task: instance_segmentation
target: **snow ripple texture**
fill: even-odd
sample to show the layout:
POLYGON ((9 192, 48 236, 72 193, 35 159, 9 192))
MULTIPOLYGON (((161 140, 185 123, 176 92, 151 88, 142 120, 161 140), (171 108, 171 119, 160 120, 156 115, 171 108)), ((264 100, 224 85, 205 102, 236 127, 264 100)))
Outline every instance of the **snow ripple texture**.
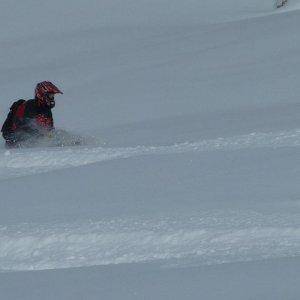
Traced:
POLYGON ((254 133, 232 137, 198 141, 199 142, 188 142, 166 146, 142 146, 122 148, 86 147, 35 149, 11 150, 3 151, 0 155, 0 179, 5 178, 40 173, 63 168, 80 166, 110 160, 127 158, 145 155, 158 155, 182 153, 210 151, 229 151, 242 149, 268 147, 276 148, 283 147, 295 147, 300 145, 300 129, 271 133, 254 133))
MULTIPOLYGON (((141 216, 136 219, 116 219, 63 224, 24 224, 4 226, 0 227, 0 271, 37 270, 126 263, 135 263, 157 261, 172 265, 200 264, 213 264, 274 258, 300 256, 300 223, 297 213, 293 219, 292 215, 260 215, 251 211, 221 212, 208 211, 197 216, 164 216, 154 219, 141 216)), ((121 159, 145 155, 165 155, 177 153, 212 151, 231 151, 241 149, 267 147, 276 149, 282 147, 300 147, 300 129, 274 133, 255 133, 233 137, 190 142, 168 146, 116 148, 93 147, 15 150, 11 151, 3 151, 0 155, 0 178, 27 175, 69 167, 74 167, 108 160, 121 159)))
POLYGON ((0 228, 0 271, 38 270, 127 263, 151 262, 157 261, 167 266, 194 264, 216 264, 232 262, 296 256, 300 254, 300 225, 297 219, 293 220, 289 217, 272 215, 267 216, 252 212, 243 213, 230 211, 232 212, 208 212, 195 216, 171 216, 158 219, 126 219, 106 220, 76 224, 51 224, 47 225, 25 224, 0 228))

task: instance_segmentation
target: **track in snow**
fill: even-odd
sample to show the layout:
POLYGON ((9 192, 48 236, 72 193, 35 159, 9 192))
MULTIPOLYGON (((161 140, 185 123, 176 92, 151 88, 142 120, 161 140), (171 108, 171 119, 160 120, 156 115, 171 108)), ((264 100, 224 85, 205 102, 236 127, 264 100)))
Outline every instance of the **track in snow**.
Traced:
POLYGON ((181 153, 211 151, 228 151, 242 149, 265 147, 270 147, 274 148, 283 147, 295 147, 300 145, 300 129, 271 133, 254 133, 232 137, 207 140, 203 140, 198 142, 189 142, 167 146, 142 146, 123 148, 84 147, 36 149, 28 149, 4 151, 0 154, 0 180, 5 178, 35 174, 68 167, 75 167, 105 161, 117 159, 121 159, 145 155, 163 155, 181 153))
MULTIPOLYGON (((104 220, 97 222, 88 221, 80 223, 55 224, 24 224, 4 226, 0 227, 0 271, 37 270, 126 263, 161 261, 166 265, 212 264, 273 258, 300 256, 300 222, 297 215, 261 215, 244 209, 243 211, 208 211, 195 215, 165 215, 155 219, 151 219, 144 217, 104 220)), ((0 178, 18 176, 116 159, 120 159, 144 155, 166 155, 176 153, 182 153, 210 151, 227 151, 265 147, 273 148, 284 147, 300 147, 300 129, 274 133, 256 133, 234 137, 214 139, 168 146, 119 148, 80 148, 32 149, 9 151, 4 150, 0 156, 0 178)))
POLYGON ((0 271, 38 270, 77 267, 85 266, 158 261, 168 266, 177 265, 187 265, 216 264, 232 262, 249 261, 269 258, 292 257, 300 254, 300 223, 297 217, 274 215, 261 215, 254 212, 232 212, 208 212, 195 216, 171 216, 158 219, 129 219, 103 220, 99 222, 88 222, 77 224, 52 224, 48 225, 28 224, 4 227, 0 227, 0 271))

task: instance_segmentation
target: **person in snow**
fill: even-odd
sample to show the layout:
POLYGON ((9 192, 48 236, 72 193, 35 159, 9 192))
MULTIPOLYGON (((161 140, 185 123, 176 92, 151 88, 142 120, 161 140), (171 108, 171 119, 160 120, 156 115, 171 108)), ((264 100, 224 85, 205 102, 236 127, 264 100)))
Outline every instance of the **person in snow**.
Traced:
POLYGON ((22 99, 14 102, 10 109, 10 111, 2 127, 1 131, 7 147, 19 147, 23 144, 37 138, 41 137, 50 136, 52 131, 54 130, 54 124, 52 114, 52 110, 55 105, 55 100, 54 98, 56 94, 63 94, 59 88, 49 81, 44 81, 37 84, 35 90, 35 98, 27 101, 22 99))

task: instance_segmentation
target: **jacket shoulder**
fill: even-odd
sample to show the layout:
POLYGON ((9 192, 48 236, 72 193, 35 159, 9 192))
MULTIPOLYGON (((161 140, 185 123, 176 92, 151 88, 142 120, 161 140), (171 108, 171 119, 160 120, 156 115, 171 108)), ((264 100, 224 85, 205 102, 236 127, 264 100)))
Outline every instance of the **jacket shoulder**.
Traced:
POLYGON ((30 99, 26 101, 26 106, 29 106, 36 107, 36 100, 34 99, 30 99))
POLYGON ((25 104, 25 116, 28 117, 34 117, 36 113, 37 108, 36 101, 33 99, 29 99, 31 100, 27 100, 25 104))

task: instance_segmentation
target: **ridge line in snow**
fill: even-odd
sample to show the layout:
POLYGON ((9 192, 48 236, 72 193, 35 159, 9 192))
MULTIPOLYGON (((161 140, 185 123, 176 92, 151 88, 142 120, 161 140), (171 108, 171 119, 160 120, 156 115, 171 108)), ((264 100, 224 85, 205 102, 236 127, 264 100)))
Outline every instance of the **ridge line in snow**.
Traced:
POLYGON ((143 146, 119 148, 87 147, 83 147, 43 149, 27 149, 21 150, 3 151, 0 157, 0 179, 39 173, 70 167, 76 167, 100 162, 146 155, 162 155, 188 153, 193 153, 211 151, 231 151, 243 149, 259 148, 266 147, 270 148, 291 147, 296 147, 300 146, 300 129, 294 129, 294 130, 271 133, 253 133, 231 137, 203 140, 196 142, 188 142, 165 146, 143 146))
POLYGON ((81 223, 42 225, 34 224, 0 227, 0 271, 38 270, 127 263, 135 263, 157 261, 174 264, 183 265, 191 263, 200 265, 228 263, 240 261, 249 261, 282 257, 293 257, 299 255, 300 239, 300 223, 285 216, 262 216, 253 212, 247 212, 242 214, 238 212, 229 212, 221 214, 208 212, 197 217, 189 216, 177 218, 165 217, 154 220, 140 219, 123 219, 81 223))

